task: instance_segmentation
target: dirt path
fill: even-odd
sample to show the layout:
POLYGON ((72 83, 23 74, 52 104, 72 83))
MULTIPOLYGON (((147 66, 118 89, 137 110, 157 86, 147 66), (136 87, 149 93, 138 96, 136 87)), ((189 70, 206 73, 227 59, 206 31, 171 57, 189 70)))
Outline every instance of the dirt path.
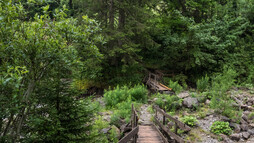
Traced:
POLYGON ((152 123, 151 119, 152 115, 148 110, 149 105, 147 104, 143 104, 140 109, 140 117, 139 121, 141 125, 151 125, 152 123))

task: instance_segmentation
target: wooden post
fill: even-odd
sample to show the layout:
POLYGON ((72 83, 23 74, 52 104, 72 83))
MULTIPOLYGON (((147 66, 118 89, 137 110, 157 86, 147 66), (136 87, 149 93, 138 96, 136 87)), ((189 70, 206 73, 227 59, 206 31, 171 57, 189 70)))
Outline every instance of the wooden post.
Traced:
POLYGON ((166 123, 166 119, 164 115, 163 116, 163 125, 167 124, 166 123))
MULTIPOLYGON (((164 114, 163 115, 163 125, 167 124, 166 123, 166 118, 164 114)), ((163 109, 164 113, 166 113, 165 110, 166 109, 163 109)))
POLYGON ((177 134, 177 129, 178 127, 176 121, 175 123, 175 134, 177 134))
POLYGON ((133 110, 134 110, 133 107, 134 109, 133 105, 132 103, 132 106, 131 116, 131 120, 132 130, 134 127, 135 122, 134 124, 135 121, 134 120, 135 116, 133 110))

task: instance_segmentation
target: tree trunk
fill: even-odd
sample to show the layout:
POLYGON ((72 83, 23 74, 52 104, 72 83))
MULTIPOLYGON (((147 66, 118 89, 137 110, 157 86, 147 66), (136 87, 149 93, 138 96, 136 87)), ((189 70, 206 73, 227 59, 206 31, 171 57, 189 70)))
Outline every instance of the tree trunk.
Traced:
POLYGON ((110 0, 109 11, 109 25, 110 29, 112 29, 113 31, 114 27, 114 0, 110 0))

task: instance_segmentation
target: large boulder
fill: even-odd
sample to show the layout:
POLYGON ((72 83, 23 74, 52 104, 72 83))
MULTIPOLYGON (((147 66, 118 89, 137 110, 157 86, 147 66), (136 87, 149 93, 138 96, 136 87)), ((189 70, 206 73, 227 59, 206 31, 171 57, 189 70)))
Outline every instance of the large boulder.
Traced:
POLYGON ((193 108, 194 106, 198 106, 199 102, 198 104, 198 99, 196 98, 190 97, 186 97, 188 98, 184 98, 183 103, 184 106, 188 108, 193 108))

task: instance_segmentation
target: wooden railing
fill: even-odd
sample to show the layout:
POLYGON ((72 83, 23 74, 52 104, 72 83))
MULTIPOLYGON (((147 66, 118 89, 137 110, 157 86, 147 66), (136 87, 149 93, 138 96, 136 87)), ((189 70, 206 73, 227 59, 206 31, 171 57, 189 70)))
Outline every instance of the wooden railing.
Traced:
POLYGON ((139 120, 137 112, 134 107, 132 103, 131 121, 131 126, 132 130, 117 143, 126 143, 132 139, 132 142, 135 143, 137 142, 137 136, 139 129, 138 122, 138 118, 139 120))
MULTIPOLYGON (((154 118, 155 124, 159 126, 163 131, 165 133, 176 141, 180 143, 184 143, 188 141, 186 141, 179 136, 178 137, 177 130, 180 129, 184 131, 189 131, 192 129, 189 126, 183 123, 177 119, 169 115, 164 111, 157 106, 153 105, 153 109, 155 110, 155 116, 154 118), (174 122, 174 131, 172 132, 169 127, 166 126, 167 122, 166 118, 167 119, 168 119, 173 122, 174 122), (163 115, 162 119, 162 123, 159 121, 158 116, 158 112, 163 115)), ((164 142, 168 142, 168 141, 164 139, 166 138, 163 138, 164 142)))

